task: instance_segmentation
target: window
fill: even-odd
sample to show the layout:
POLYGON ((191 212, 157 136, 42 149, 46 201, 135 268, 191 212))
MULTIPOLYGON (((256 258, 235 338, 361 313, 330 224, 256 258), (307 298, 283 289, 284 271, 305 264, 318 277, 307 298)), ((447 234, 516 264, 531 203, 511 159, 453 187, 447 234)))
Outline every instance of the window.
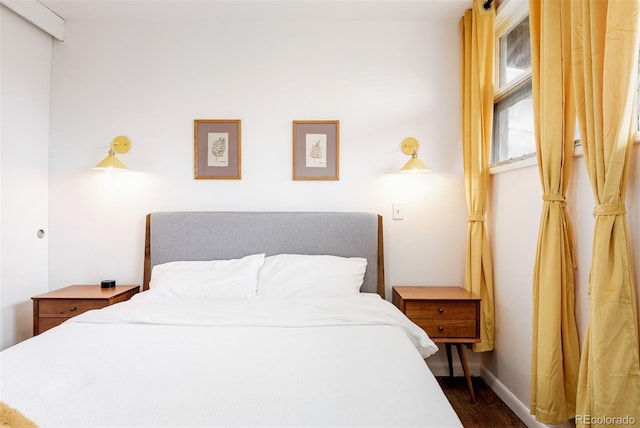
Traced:
POLYGON ((493 158, 499 162, 524 157, 536 152, 534 129, 533 106, 531 81, 529 83, 510 95, 495 103, 494 112, 494 144, 493 158))
POLYGON ((498 39, 498 47, 499 69, 498 73, 499 83, 499 88, 505 88, 522 76, 531 72, 530 30, 528 16, 526 16, 504 35, 498 39))
POLYGON ((531 58, 528 8, 526 2, 510 0, 500 6, 496 20, 496 63, 497 67, 496 86, 497 90, 494 99, 494 128, 492 158, 492 165, 533 156, 536 150, 535 142, 531 74, 531 58))

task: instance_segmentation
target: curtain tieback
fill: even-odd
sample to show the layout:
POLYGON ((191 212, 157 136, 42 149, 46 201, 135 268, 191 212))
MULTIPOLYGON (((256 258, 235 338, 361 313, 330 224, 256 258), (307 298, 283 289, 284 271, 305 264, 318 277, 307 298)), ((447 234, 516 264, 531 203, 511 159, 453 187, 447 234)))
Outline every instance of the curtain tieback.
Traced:
POLYGON ((552 194, 543 194, 542 199, 544 200, 542 201, 553 202, 559 202, 563 207, 567 205, 566 200, 562 195, 552 194))
POLYGON ((602 204, 596 206, 593 212, 594 217, 599 216, 611 216, 626 215, 626 210, 625 203, 617 203, 613 204, 602 204))
POLYGON ((468 222, 484 222, 484 215, 478 214, 474 214, 476 215, 469 215, 468 218, 468 222))

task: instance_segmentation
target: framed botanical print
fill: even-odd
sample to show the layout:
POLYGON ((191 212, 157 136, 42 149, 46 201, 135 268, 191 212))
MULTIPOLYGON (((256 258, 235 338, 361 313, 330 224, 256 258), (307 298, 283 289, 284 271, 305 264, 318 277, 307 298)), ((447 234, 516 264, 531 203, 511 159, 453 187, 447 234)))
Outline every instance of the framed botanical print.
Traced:
POLYGON ((241 179, 241 120, 225 120, 201 119, 194 121, 194 179, 241 179))
POLYGON ((339 121, 327 121, 321 120, 305 121, 295 120, 293 124, 293 180, 339 180, 339 121))

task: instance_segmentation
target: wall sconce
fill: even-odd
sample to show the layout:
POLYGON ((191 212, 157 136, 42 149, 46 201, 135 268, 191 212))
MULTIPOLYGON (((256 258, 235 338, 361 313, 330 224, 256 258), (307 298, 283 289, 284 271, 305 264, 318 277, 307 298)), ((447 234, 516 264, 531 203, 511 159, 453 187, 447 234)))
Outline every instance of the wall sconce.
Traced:
POLYGON ((130 149, 131 143, 128 137, 124 136, 116 136, 110 144, 110 149, 106 158, 97 164, 93 169, 106 171, 115 170, 129 170, 115 155, 116 153, 121 154, 127 153, 130 149))
POLYGON ((418 154, 419 144, 416 138, 411 137, 407 137, 402 141, 401 146, 402 152, 407 155, 411 155, 411 159, 400 169, 399 173, 422 173, 431 172, 430 168, 419 159, 418 154))

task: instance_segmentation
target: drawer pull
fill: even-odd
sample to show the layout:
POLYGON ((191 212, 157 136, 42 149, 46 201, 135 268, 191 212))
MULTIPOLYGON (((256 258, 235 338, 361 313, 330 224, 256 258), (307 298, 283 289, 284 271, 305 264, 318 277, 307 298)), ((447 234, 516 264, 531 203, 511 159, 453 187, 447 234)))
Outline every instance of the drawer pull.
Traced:
POLYGON ((73 306, 75 307, 72 307, 68 310, 71 312, 73 312, 77 310, 77 307, 73 306))
POLYGON ((439 313, 444 313, 444 308, 439 308, 439 313))
POLYGON ((439 326, 438 329, 440 332, 444 331, 444 327, 443 326, 439 326))

